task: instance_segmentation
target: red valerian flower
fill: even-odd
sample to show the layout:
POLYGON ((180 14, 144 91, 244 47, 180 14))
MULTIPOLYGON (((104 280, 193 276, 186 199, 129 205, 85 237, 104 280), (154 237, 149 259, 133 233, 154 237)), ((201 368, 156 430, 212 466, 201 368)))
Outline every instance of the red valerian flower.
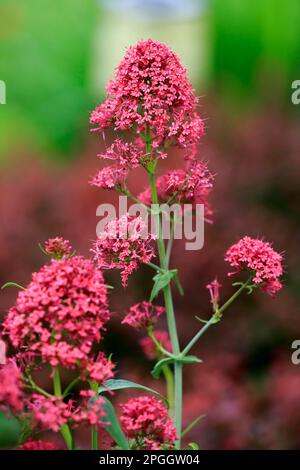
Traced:
POLYGON ((107 166, 100 170, 94 178, 90 181, 90 185, 98 187, 105 189, 116 189, 122 186, 128 174, 128 170, 124 167, 120 167, 116 165, 107 166))
POLYGON ((118 219, 114 219, 107 224, 94 243, 94 247, 91 251, 94 253, 94 257, 100 269, 120 269, 123 287, 127 285, 129 275, 138 268, 140 263, 148 263, 155 255, 154 248, 152 242, 156 237, 146 231, 146 225, 141 217, 134 217, 127 214, 118 219))
POLYGON ((26 289, 19 292, 15 306, 10 309, 4 323, 4 331, 9 337, 14 347, 23 348, 27 351, 36 353, 36 358, 55 366, 59 364, 67 368, 84 367, 90 360, 90 355, 93 345, 101 340, 105 324, 110 317, 107 299, 107 290, 101 271, 95 268, 93 262, 80 256, 76 256, 68 259, 54 260, 32 276, 32 280, 26 289))
POLYGON ((72 251, 72 248, 70 244, 69 240, 65 240, 61 237, 54 237, 56 238, 49 239, 45 242, 44 247, 45 252, 53 257, 53 258, 58 259, 62 259, 63 257, 67 257, 71 255, 72 251))
POLYGON ((88 373, 89 379, 95 382, 100 383, 112 378, 114 375, 113 370, 115 366, 109 359, 107 359, 103 353, 100 353, 95 361, 90 361, 86 366, 86 372, 88 373))
POLYGON ((35 441, 30 438, 26 441, 26 442, 16 448, 18 450, 59 450, 59 449, 54 443, 40 440, 35 441))
MULTIPOLYGON (((171 171, 166 174, 159 177, 156 182, 156 186, 159 202, 164 203, 170 202, 175 203, 196 205, 197 204, 204 204, 206 218, 212 216, 212 211, 209 205, 208 200, 209 195, 213 187, 214 176, 210 172, 207 166, 204 162, 194 160, 188 164, 186 170, 180 169, 171 171)), ((148 188, 137 197, 143 203, 147 205, 151 205, 152 198, 150 188, 148 188)))
POLYGON ((212 282, 207 285, 206 287, 209 291, 211 302, 213 305, 214 306, 219 303, 220 298, 219 293, 219 291, 222 286, 219 282, 217 278, 215 278, 212 282))
POLYGON ((138 167, 143 157, 143 148, 140 142, 138 141, 135 143, 124 141, 118 137, 108 149, 104 153, 97 155, 102 159, 106 159, 114 161, 117 165, 121 167, 125 167, 129 169, 138 167))
POLYGON ((141 301, 143 302, 138 303, 131 307, 128 313, 121 322, 124 324, 128 324, 134 328, 139 329, 147 328, 156 324, 160 316, 165 313, 165 308, 160 306, 153 305, 151 302, 145 301, 141 301))
MULTIPOLYGON (((151 360, 157 359, 157 358, 161 357, 161 354, 151 337, 147 336, 147 337, 141 339, 140 344, 143 350, 145 355, 151 360)), ((153 335, 157 341, 165 350, 170 352, 172 351, 171 342, 169 336, 167 332, 163 330, 156 330, 153 335)))
POLYGON ((108 85, 106 101, 92 112, 90 122, 98 130, 102 131, 111 125, 116 130, 133 130, 142 137, 149 131, 153 152, 152 158, 165 157, 162 147, 167 143, 173 143, 186 149, 197 143, 204 133, 204 124, 196 112, 198 101, 188 80, 186 70, 182 65, 177 55, 170 50, 167 45, 149 39, 140 41, 134 46, 129 48, 117 69, 115 77, 108 85))
POLYGON ((16 412, 22 411, 23 407, 23 396, 21 376, 21 372, 17 366, 14 361, 10 360, 5 364, 0 367, 0 408, 5 410, 10 409, 16 412))
POLYGON ((105 401, 102 396, 97 396, 97 392, 90 390, 82 390, 80 394, 84 400, 80 407, 75 410, 72 415, 72 421, 75 426, 86 424, 91 425, 96 425, 98 428, 104 424, 108 424, 106 417, 106 413, 104 407, 105 401))
POLYGON ((240 272, 243 270, 248 269, 253 273, 252 282, 260 286, 262 290, 273 296, 281 289, 282 285, 279 279, 283 272, 282 261, 283 257, 273 249, 270 243, 258 239, 254 239, 248 236, 246 236, 231 246, 226 253, 225 260, 236 270, 227 275, 232 275, 240 272))
POLYGON ((50 429, 55 432, 58 432, 62 425, 66 424, 72 416, 72 401, 68 404, 63 402, 62 399, 52 396, 54 397, 49 398, 43 395, 39 394, 33 394, 30 399, 28 403, 28 407, 32 412, 33 418, 36 425, 40 426, 44 429, 50 429))
POLYGON ((172 421, 168 415, 167 409, 162 402, 152 397, 144 396, 130 399, 126 404, 121 405, 123 413, 120 418, 124 431, 128 438, 133 440, 132 448, 136 449, 159 450, 169 450, 174 448, 174 442, 176 439, 176 431, 172 421))

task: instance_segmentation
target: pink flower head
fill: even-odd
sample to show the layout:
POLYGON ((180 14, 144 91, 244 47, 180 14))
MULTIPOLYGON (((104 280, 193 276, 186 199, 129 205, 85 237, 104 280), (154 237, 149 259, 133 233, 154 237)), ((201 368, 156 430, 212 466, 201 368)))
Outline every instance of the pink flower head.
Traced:
POLYGON ((59 450, 59 449, 54 443, 40 440, 35 441, 30 438, 16 449, 21 450, 31 450, 29 451, 36 450, 59 450))
POLYGON ((107 359, 103 353, 100 353, 97 358, 97 360, 93 362, 89 362, 86 367, 86 370, 89 375, 89 379, 95 382, 100 383, 112 378, 114 375, 113 370, 115 366, 111 361, 107 359))
POLYGON ((50 429, 55 432, 58 432, 62 425, 68 422, 68 421, 72 416, 72 410, 69 404, 64 403, 62 400, 56 397, 48 398, 43 395, 39 394, 33 394, 30 402, 28 405, 29 409, 31 409, 35 423, 44 429, 50 429))
POLYGON ((75 425, 83 425, 81 424, 95 425, 99 427, 105 423, 106 423, 105 418, 105 410, 103 406, 105 402, 104 398, 100 396, 96 396, 96 392, 89 390, 85 394, 83 390, 80 396, 85 397, 84 403, 72 414, 72 419, 75 425))
POLYGON ((114 219, 108 223, 96 241, 92 250, 96 261, 100 269, 121 269, 122 285, 127 286, 128 276, 138 269, 140 263, 147 263, 155 256, 154 249, 152 242, 156 237, 146 231, 146 226, 141 217, 132 217, 127 214, 118 219, 114 219))
POLYGON ((122 322, 124 324, 128 324, 134 328, 139 329, 147 328, 157 323, 158 319, 161 315, 165 313, 165 308, 160 306, 156 306, 151 303, 147 301, 143 301, 138 303, 131 307, 128 313, 125 317, 122 322))
POLYGON ((123 167, 119 167, 118 165, 110 165, 112 166, 107 166, 100 170, 96 176, 90 181, 90 185, 98 187, 105 189, 117 189, 122 186, 126 178, 128 173, 127 169, 123 167))
POLYGON ((197 143, 204 133, 204 123, 196 113, 197 101, 191 85, 188 80, 185 68, 181 64, 179 58, 164 44, 149 39, 139 41, 136 45, 128 49, 123 60, 117 68, 115 78, 108 84, 106 101, 92 112, 90 120, 91 124, 95 126, 95 130, 102 131, 109 126, 113 126, 115 130, 135 130, 136 134, 144 135, 148 129, 152 142, 152 148, 155 153, 152 157, 158 157, 166 155, 160 149, 167 142, 176 144, 182 147, 189 147, 197 143))
POLYGON ((216 277, 212 282, 207 285, 206 287, 209 291, 211 302, 213 305, 214 306, 218 304, 220 299, 219 292, 219 291, 222 286, 218 281, 218 280, 216 277))
POLYGON ((232 275, 240 272, 245 269, 249 270, 253 273, 252 282, 260 286, 265 291, 272 296, 276 294, 281 289, 282 285, 279 279, 283 272, 282 263, 283 256, 273 249, 270 243, 257 239, 250 238, 249 236, 246 236, 230 247, 226 253, 225 260, 236 270, 228 275, 232 275))
MULTIPOLYGON (((148 336, 140 340, 140 344, 143 350, 145 355, 151 360, 158 359, 161 355, 153 340, 148 336)), ((162 330, 156 330, 153 334, 158 343, 166 350, 170 352, 172 351, 171 342, 169 336, 167 332, 162 330)))
MULTIPOLYGON (((205 218, 212 216, 212 211, 208 203, 208 199, 210 192, 213 187, 213 182, 214 178, 204 162, 194 160, 189 165, 186 170, 180 169, 171 171, 157 179, 156 184, 158 198, 160 203, 165 203, 171 201, 173 203, 190 204, 194 205, 199 204, 203 204, 205 207, 205 218)), ((146 205, 151 205, 152 198, 150 188, 148 188, 138 196, 138 199, 146 205)))
POLYGON ((61 259, 64 257, 68 257, 70 256, 72 252, 72 248, 70 244, 69 240, 65 240, 61 237, 57 237, 55 238, 49 239, 45 242, 44 247, 44 251, 51 256, 56 259, 61 259))
POLYGON ((14 361, 10 360, 4 365, 0 366, 0 408, 5 409, 10 408, 17 413, 23 409, 23 395, 21 377, 21 373, 19 369, 16 365, 14 361))
POLYGON ((105 324, 110 316, 107 305, 107 289, 101 272, 93 266, 92 261, 79 256, 75 256, 69 259, 53 260, 38 272, 33 274, 32 279, 26 290, 19 292, 15 306, 10 309, 4 323, 4 331, 9 337, 14 347, 36 353, 37 358, 54 366, 60 364, 65 367, 82 367, 89 362, 92 346, 101 339, 105 324))
POLYGON ((133 447, 137 449, 158 450, 166 450, 174 448, 174 440, 176 440, 176 431, 171 419, 169 418, 167 409, 162 402, 152 397, 145 396, 130 399, 126 404, 121 405, 123 413, 120 420, 124 430, 128 438, 134 441, 133 447))
POLYGON ((100 158, 114 161, 117 166, 125 168, 130 169, 138 167, 140 163, 143 156, 143 148, 138 143, 126 142, 119 138, 117 138, 109 148, 107 148, 105 153, 99 154, 100 158))

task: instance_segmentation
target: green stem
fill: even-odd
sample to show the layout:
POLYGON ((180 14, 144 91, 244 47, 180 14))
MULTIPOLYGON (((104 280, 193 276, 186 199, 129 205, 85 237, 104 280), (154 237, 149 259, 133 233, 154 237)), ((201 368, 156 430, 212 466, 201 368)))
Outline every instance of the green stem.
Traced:
POLYGON ((170 259, 172 248, 173 243, 174 239, 175 225, 174 217, 173 219, 172 217, 171 222, 170 238, 167 245, 166 256, 167 262, 167 266, 169 266, 170 259))
POLYGON ((218 322, 222 314, 233 302, 242 292, 248 285, 252 278, 249 278, 246 282, 242 284, 240 288, 219 308, 215 312, 209 320, 205 324, 196 334, 187 345, 182 352, 182 356, 185 356, 197 342, 200 338, 210 326, 218 322))
MULTIPOLYGON (((174 370, 175 387, 174 394, 174 404, 175 408, 174 413, 174 421, 177 433, 176 447, 180 450, 181 440, 182 414, 182 364, 175 361, 174 370)), ((163 290, 168 327, 172 346, 172 351, 175 356, 180 355, 180 348, 179 344, 172 298, 171 287, 169 283, 163 290)), ((168 270, 168 265, 166 255, 164 242, 162 236, 160 214, 158 210, 154 212, 157 235, 157 243, 161 269, 168 270)), ((152 203, 158 205, 158 198, 156 189, 155 176, 153 171, 148 170, 150 184, 152 197, 152 203)), ((146 153, 150 155, 151 149, 149 129, 147 129, 146 148, 146 153)))
POLYGON ((74 386, 80 379, 80 377, 75 378, 71 383, 70 381, 70 383, 66 388, 63 393, 63 398, 65 398, 69 393, 74 386))
POLYGON ((164 367, 163 365, 162 371, 164 375, 166 383, 167 395, 168 400, 169 404, 169 413, 172 418, 174 414, 174 379, 173 374, 169 366, 165 365, 164 367))
POLYGON ((28 383, 24 385, 27 388, 29 388, 38 392, 48 398, 52 399, 53 397, 53 395, 52 395, 37 385, 33 380, 31 376, 29 376, 25 379, 28 383))
MULTIPOLYGON (((98 450, 98 432, 97 427, 96 425, 92 425, 91 428, 91 446, 92 450, 98 450)), ((90 382, 90 386, 92 390, 98 392, 98 384, 95 382, 90 382)))
MULTIPOLYGON (((53 379, 54 395, 58 398, 62 398, 62 391, 60 379, 59 371, 58 367, 54 367, 53 370, 53 379)), ((61 426, 60 431, 65 442, 69 450, 72 450, 73 447, 72 436, 69 426, 66 423, 61 426)))

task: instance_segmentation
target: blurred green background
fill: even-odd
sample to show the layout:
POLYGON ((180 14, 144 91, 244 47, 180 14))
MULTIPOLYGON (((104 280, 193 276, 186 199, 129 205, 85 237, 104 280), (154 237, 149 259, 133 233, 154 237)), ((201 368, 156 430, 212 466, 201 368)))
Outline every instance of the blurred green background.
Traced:
POLYGON ((0 150, 2 163, 12 149, 21 146, 39 149, 55 158, 66 159, 72 158, 87 139, 87 126, 89 110, 103 97, 104 87, 127 46, 142 38, 151 37, 168 42, 180 55, 188 70, 195 87, 203 94, 216 92, 219 99, 225 100, 241 109, 262 103, 266 98, 279 100, 288 107, 290 103, 291 81, 296 79, 299 68, 300 46, 300 4, 298 0, 290 0, 284 4, 281 0, 263 0, 259 2, 235 0, 200 0, 130 1, 63 0, 55 2, 48 0, 0 0, 0 79, 5 81, 7 88, 7 106, 0 106, 0 123, 1 133, 0 150))
MULTIPOLYGON (((182 300, 175 292, 176 313, 182 343, 187 342, 196 331, 194 314, 209 315, 209 301, 206 286, 217 274, 223 285, 222 294, 225 298, 231 294, 232 288, 223 258, 226 249, 245 234, 273 241, 276 250, 285 252, 284 288, 274 300, 259 292, 254 296, 241 298, 212 334, 207 336, 196 351, 205 361, 198 369, 187 368, 184 385, 185 393, 184 426, 200 413, 208 415, 193 432, 190 439, 200 443, 202 448, 300 449, 300 370, 290 360, 292 341, 300 338, 300 255, 299 251, 300 229, 300 105, 291 104, 292 82, 300 78, 300 1, 260 0, 56 0, 0 0, 0 79, 6 82, 6 103, 0 106, 0 285, 12 280, 26 286, 34 271, 47 261, 37 247, 38 243, 57 235, 66 237, 80 253, 90 256, 91 240, 95 238, 96 208, 101 202, 117 202, 114 194, 89 187, 88 182, 100 166, 97 157, 104 145, 101 136, 89 133, 89 113, 105 97, 105 87, 126 48, 142 38, 151 38, 166 42, 181 58, 200 99, 200 113, 206 121, 207 134, 200 143, 199 156, 207 161, 217 180, 213 192, 214 224, 206 227, 204 249, 197 253, 185 251, 180 241, 175 244, 172 266, 178 267, 186 295, 182 300)), ((119 376, 163 389, 163 384, 152 383, 149 372, 152 365, 143 357, 136 335, 119 324, 126 308, 147 296, 152 274, 142 269, 130 279, 128 290, 122 289, 118 275, 108 274, 108 281, 115 286, 111 299, 111 308, 116 314, 109 326, 105 341, 107 353, 113 352, 119 376)), ((5 423, 5 416, 0 416, 0 446, 12 445, 3 441, 8 429, 10 441, 17 432, 18 422, 5 423)), ((15 302, 16 292, 13 288, 0 291, 1 316, 15 302)), ((133 174, 129 182, 133 193, 137 193, 144 189, 147 180, 133 174)), ((163 170, 180 166, 175 152, 161 164, 163 170)), ((88 438, 82 434, 82 447, 88 438)))

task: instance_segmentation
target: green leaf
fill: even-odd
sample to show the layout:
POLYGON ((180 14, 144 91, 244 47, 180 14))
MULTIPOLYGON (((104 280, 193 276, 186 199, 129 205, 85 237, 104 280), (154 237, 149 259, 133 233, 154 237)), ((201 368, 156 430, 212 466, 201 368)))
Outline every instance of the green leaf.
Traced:
POLYGON ((181 435, 182 437, 184 436, 192 430, 199 422, 201 420, 204 418, 205 418, 206 415, 203 414, 199 416, 188 425, 183 431, 181 435))
POLYGON ((178 359, 179 361, 180 362, 189 364, 196 363, 202 363, 203 361, 199 358, 195 356, 185 356, 182 358, 178 359))
POLYGON ((113 439, 118 446, 119 447, 124 450, 129 450, 129 445, 127 440, 125 434, 124 434, 113 406, 111 402, 106 398, 104 397, 105 403, 100 405, 105 412, 105 416, 101 420, 104 427, 113 439))
POLYGON ((162 289, 168 285, 172 279, 176 276, 177 270, 172 270, 170 271, 160 272, 156 274, 153 278, 154 284, 151 293, 150 297, 150 301, 151 303, 154 299, 162 289))
POLYGON ((194 442, 192 442, 188 444, 188 447, 192 449, 193 450, 199 450, 200 448, 198 444, 194 442))
POLYGON ((7 417, 1 410, 0 415, 0 448, 6 448, 11 447, 17 444, 21 431, 21 427, 19 421, 13 416, 7 417))
POLYGON ((111 390, 118 390, 130 388, 141 389, 155 394, 158 395, 166 401, 165 397, 155 390, 137 383, 128 380, 122 379, 111 379, 106 381, 105 381, 102 386, 99 387, 98 392, 100 394, 106 391, 111 390))
POLYGON ((176 286, 178 290, 180 295, 183 296, 184 296, 184 290, 179 279, 178 274, 176 274, 175 277, 174 281, 176 286))
POLYGON ((154 378, 158 378, 159 377, 163 367, 168 364, 174 362, 174 359, 170 358, 163 358, 157 362, 151 372, 151 373, 154 378))
POLYGON ((171 363, 174 363, 175 361, 188 364, 196 363, 200 363, 203 362, 203 361, 195 356, 186 356, 180 357, 172 357, 164 358, 158 361, 155 365, 151 372, 151 373, 154 378, 158 378, 159 377, 163 367, 171 363))
POLYGON ((7 287, 16 287, 23 290, 26 290, 26 288, 14 282, 8 282, 1 286, 1 289, 5 289, 7 287))

